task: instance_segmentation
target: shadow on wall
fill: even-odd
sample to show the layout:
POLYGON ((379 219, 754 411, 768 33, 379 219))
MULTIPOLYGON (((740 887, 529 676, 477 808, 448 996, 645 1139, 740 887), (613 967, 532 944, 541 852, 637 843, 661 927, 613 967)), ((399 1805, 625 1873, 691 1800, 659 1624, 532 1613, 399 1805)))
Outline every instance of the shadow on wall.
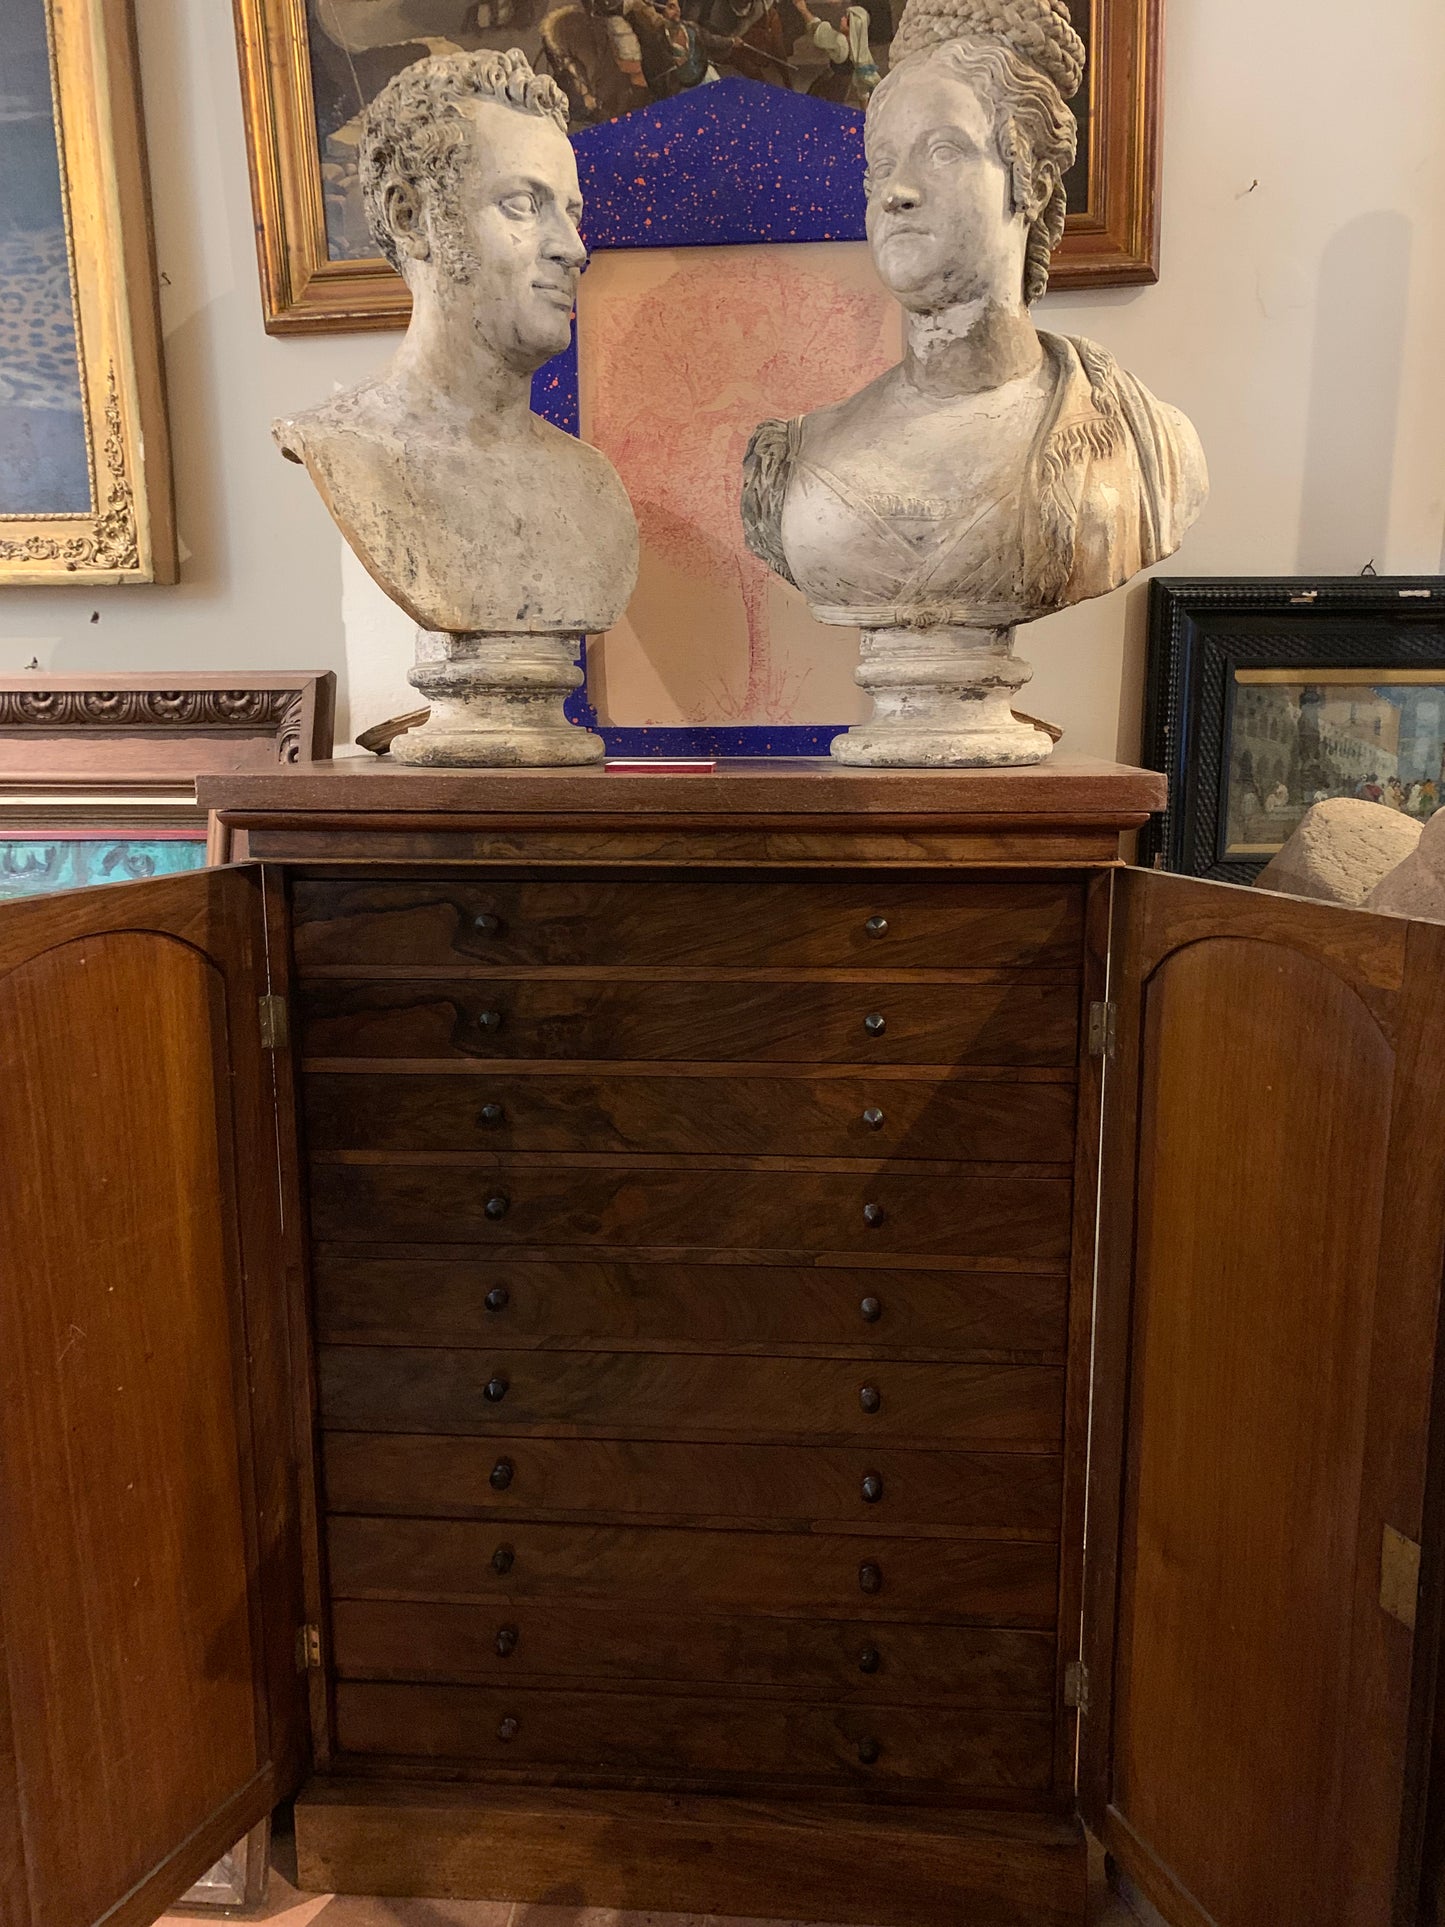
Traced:
POLYGON ((1311 373, 1307 444, 1298 543, 1299 573, 1355 574, 1373 559, 1384 573, 1390 520, 1391 490, 1400 403, 1405 322, 1413 236, 1410 220, 1398 212, 1384 209, 1361 215, 1339 230, 1323 252, 1319 273, 1311 373))

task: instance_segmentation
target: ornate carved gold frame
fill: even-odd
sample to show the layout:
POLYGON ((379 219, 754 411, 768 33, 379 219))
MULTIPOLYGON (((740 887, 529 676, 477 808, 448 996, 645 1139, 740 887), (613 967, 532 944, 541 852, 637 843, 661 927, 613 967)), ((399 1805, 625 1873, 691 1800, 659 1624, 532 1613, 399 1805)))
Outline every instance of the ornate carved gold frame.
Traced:
MULTIPOLYGON (((329 258, 309 61, 306 0, 234 0, 266 328, 273 335, 401 327, 410 313, 405 285, 383 260, 333 261, 329 258)), ((1087 207, 1070 215, 1065 238, 1055 258, 1052 285, 1061 289, 1149 282, 1157 279, 1157 192, 1162 0, 1088 0, 1092 26, 1091 105, 1093 116, 1087 207)))
POLYGON ((130 0, 46 0, 65 213, 92 489, 89 514, 0 515, 0 584, 174 582, 177 569, 172 492, 137 60, 130 0))

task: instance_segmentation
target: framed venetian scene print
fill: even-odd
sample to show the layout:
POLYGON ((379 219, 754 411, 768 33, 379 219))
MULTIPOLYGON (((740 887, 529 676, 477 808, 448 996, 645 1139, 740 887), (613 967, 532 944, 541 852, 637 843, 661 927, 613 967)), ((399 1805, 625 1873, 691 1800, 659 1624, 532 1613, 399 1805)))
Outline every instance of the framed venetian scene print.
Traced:
POLYGON ((1445 802, 1445 578, 1365 578, 1181 582, 1158 578, 1152 583, 1143 759, 1170 777, 1169 808, 1150 830, 1145 853, 1172 871, 1247 884, 1282 846, 1311 804, 1335 797, 1362 797, 1424 820, 1445 802))
MULTIPOLYGON (((235 0, 266 327, 275 333, 399 326, 409 310, 404 283, 376 254, 364 224, 356 144, 362 111, 395 73, 431 53, 519 46, 568 96, 586 207, 585 238, 596 247, 654 247, 652 212, 666 198, 671 244, 725 246, 778 237, 809 243, 863 239, 862 119, 869 88, 886 69, 901 0, 235 0), (750 174, 796 202, 791 221, 751 233, 733 190, 750 174), (845 159, 824 173, 809 169, 814 139, 845 159), (620 119, 640 122, 620 143, 608 131, 620 119)), ((1052 279, 1061 288, 1156 279, 1161 0, 1072 0, 1073 18, 1089 52, 1085 81, 1073 105, 1080 119, 1079 158, 1068 179, 1070 215, 1052 279)))
POLYGON ((176 555, 158 323, 133 24, 129 0, 0 0, 0 584, 174 582, 176 555))

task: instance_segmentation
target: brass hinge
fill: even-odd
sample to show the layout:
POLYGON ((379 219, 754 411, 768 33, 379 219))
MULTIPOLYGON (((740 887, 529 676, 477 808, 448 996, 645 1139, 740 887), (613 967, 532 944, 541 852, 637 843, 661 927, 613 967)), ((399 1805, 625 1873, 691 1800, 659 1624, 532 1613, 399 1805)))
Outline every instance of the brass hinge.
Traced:
POLYGON ((319 1626, 307 1624, 298 1628, 296 1640, 296 1660, 298 1673, 319 1668, 321 1664, 321 1639, 319 1626))
POLYGON ((1087 1667, 1081 1659, 1067 1663, 1064 1676, 1064 1702, 1066 1707, 1086 1712, 1088 1708, 1089 1677, 1087 1667))
POLYGON ((1089 1005, 1088 1044, 1090 1056, 1102 1058, 1112 1058, 1115 1052, 1116 1041, 1117 1007, 1115 1003, 1098 1001, 1089 1005))
POLYGON ((1410 1630, 1415 1629, 1420 1576, 1421 1546, 1387 1524, 1383 1530, 1380 1575, 1380 1606, 1410 1630))
POLYGON ((286 1048, 289 1033, 287 1004, 284 998, 275 994, 266 994, 258 999, 261 1041, 263 1049, 270 1051, 278 1051, 286 1048))

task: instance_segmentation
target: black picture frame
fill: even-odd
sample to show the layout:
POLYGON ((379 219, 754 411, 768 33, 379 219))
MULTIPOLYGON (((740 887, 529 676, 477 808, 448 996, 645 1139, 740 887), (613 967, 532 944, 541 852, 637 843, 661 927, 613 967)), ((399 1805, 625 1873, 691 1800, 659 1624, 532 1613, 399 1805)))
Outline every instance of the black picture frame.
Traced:
POLYGON ((1445 687, 1445 576, 1153 579, 1150 588, 1142 761, 1169 778, 1169 804, 1141 835, 1140 861, 1177 873, 1246 885, 1253 882, 1268 858, 1231 859, 1225 855, 1231 700, 1237 670, 1297 670, 1306 682, 1309 670, 1437 670, 1445 687))

